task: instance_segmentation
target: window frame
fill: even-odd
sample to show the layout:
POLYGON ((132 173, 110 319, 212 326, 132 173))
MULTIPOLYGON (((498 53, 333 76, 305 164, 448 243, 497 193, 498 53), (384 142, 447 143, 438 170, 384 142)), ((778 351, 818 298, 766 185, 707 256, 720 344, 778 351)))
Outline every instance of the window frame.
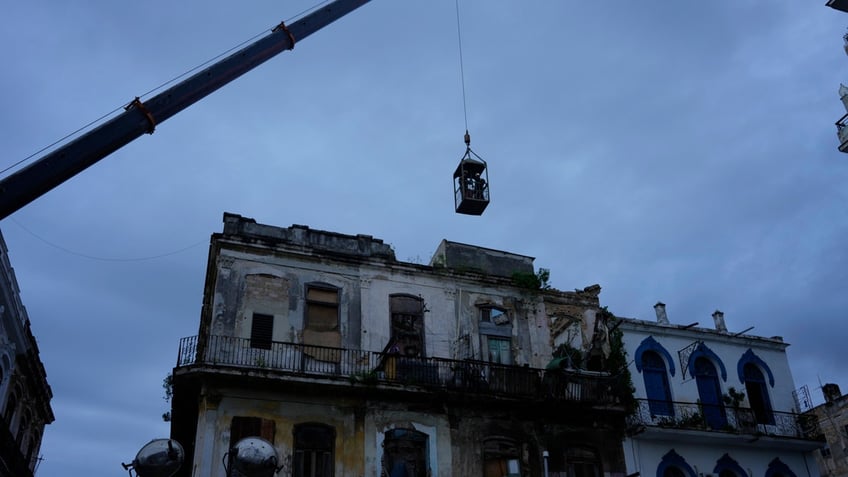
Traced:
POLYGON ((292 477, 334 477, 335 467, 335 450, 337 433, 334 427, 323 423, 315 422, 307 422, 294 425, 292 431, 293 440, 292 449, 292 464, 291 473, 292 477), (303 467, 304 459, 308 453, 311 457, 313 464, 315 458, 319 456, 323 458, 325 466, 323 470, 320 474, 316 473, 316 469, 312 469, 309 475, 305 475, 303 467), (307 447, 303 441, 306 436, 304 434, 311 431, 318 433, 326 433, 322 438, 329 440, 329 445, 325 446, 313 446, 307 447))
POLYGON ((250 347, 256 349, 261 349, 270 350, 274 341, 273 339, 274 323, 274 315, 254 312, 252 316, 250 336, 250 347))
POLYGON ((320 332, 340 332, 340 326, 341 290, 342 289, 333 285, 320 282, 311 282, 305 284, 304 295, 304 309, 303 328, 313 331, 320 332), (335 321, 334 325, 330 327, 318 326, 310 322, 311 312, 312 307, 335 308, 335 321), (335 293, 336 298, 334 302, 310 298, 310 290, 335 293))

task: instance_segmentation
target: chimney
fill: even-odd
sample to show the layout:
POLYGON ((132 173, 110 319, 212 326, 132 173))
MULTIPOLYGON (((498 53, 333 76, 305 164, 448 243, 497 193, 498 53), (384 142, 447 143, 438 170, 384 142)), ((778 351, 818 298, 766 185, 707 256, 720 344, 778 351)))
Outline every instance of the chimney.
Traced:
POLYGON ((822 391, 824 395, 825 401, 827 403, 833 402, 837 400, 841 397, 840 389, 838 385, 833 383, 827 383, 822 386, 822 391))
POLYGON ((726 333, 728 331, 724 320, 724 313, 718 310, 716 310, 712 315, 715 323, 715 327, 717 331, 726 333))
POLYGON ((661 302, 657 302, 654 306, 655 311, 658 324, 670 324, 666 313, 666 305, 661 302))

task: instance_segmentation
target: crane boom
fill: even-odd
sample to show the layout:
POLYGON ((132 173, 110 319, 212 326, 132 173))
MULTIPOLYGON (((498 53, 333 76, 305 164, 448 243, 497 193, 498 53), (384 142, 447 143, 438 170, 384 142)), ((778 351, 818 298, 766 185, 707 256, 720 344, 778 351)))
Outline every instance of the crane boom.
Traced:
POLYGON ((295 40, 299 41, 365 4, 371 0, 336 0, 288 26, 281 24, 264 37, 186 79, 144 102, 137 99, 128 105, 124 112, 90 131, 40 158, 26 167, 0 180, 0 219, 5 218, 34 200, 145 133, 151 133, 156 126, 208 95, 283 51, 293 48, 295 40))

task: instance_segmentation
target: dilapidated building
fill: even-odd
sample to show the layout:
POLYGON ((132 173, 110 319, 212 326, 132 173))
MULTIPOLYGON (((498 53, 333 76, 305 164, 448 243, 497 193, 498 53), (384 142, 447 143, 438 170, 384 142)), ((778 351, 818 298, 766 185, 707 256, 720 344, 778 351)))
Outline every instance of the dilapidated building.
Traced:
POLYGON ((51 405, 52 394, 31 328, 28 314, 22 302, 16 277, 9 258, 5 241, 0 234, 0 407, 2 414, 0 425, 0 477, 25 477, 32 476, 37 465, 45 426, 55 421, 51 405))
POLYGON ((825 402, 806 412, 805 417, 816 421, 824 442, 822 446, 816 454, 818 468, 822 476, 829 477, 848 477, 848 394, 842 394, 838 385, 834 383, 829 383, 822 386, 822 390, 825 402))
POLYGON ((599 286, 566 293, 545 287, 545 270, 536 271, 531 257, 442 240, 429 265, 400 262, 390 246, 371 236, 333 233, 296 225, 286 228, 264 225, 238 215, 224 214, 224 232, 212 236, 198 336, 182 339, 173 376, 172 436, 186 447, 187 461, 180 473, 187 476, 225 476, 224 457, 239 439, 258 435, 274 445, 283 475, 318 477, 335 476, 562 476, 581 477, 624 476, 625 466, 621 445, 631 388, 618 370, 608 369, 612 362, 609 324, 598 300, 599 286), (581 363, 594 362, 588 371, 581 363))

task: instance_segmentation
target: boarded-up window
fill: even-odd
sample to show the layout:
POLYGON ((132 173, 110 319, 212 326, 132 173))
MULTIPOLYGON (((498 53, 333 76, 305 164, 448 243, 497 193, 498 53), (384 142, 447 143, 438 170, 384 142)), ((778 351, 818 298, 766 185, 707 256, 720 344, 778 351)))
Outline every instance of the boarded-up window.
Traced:
POLYGON ((303 337, 303 342, 306 346, 302 352, 316 360, 339 363, 341 355, 337 349, 328 349, 341 347, 341 333, 339 327, 339 310, 340 294, 339 289, 326 284, 313 283, 306 286, 306 300, 303 337))
POLYGON ((313 285, 308 285, 306 295, 306 328, 316 331, 332 331, 338 329, 339 303, 339 294, 338 289, 313 285))
POLYGON ((422 298, 406 295, 390 295, 391 331, 392 348, 405 356, 424 356, 424 303, 422 298))
POLYGON ((253 348, 267 349, 271 349, 273 338, 273 315, 254 313, 252 318, 251 333, 251 342, 250 346, 253 348))
POLYGON ((232 419, 230 432, 229 449, 233 448, 238 441, 247 437, 260 437, 272 443, 274 442, 275 432, 275 421, 273 420, 256 417, 234 416, 232 419))
POLYGON ((301 424, 294 427, 294 440, 293 477, 334 477, 334 463, 335 431, 333 427, 321 424, 301 424))

